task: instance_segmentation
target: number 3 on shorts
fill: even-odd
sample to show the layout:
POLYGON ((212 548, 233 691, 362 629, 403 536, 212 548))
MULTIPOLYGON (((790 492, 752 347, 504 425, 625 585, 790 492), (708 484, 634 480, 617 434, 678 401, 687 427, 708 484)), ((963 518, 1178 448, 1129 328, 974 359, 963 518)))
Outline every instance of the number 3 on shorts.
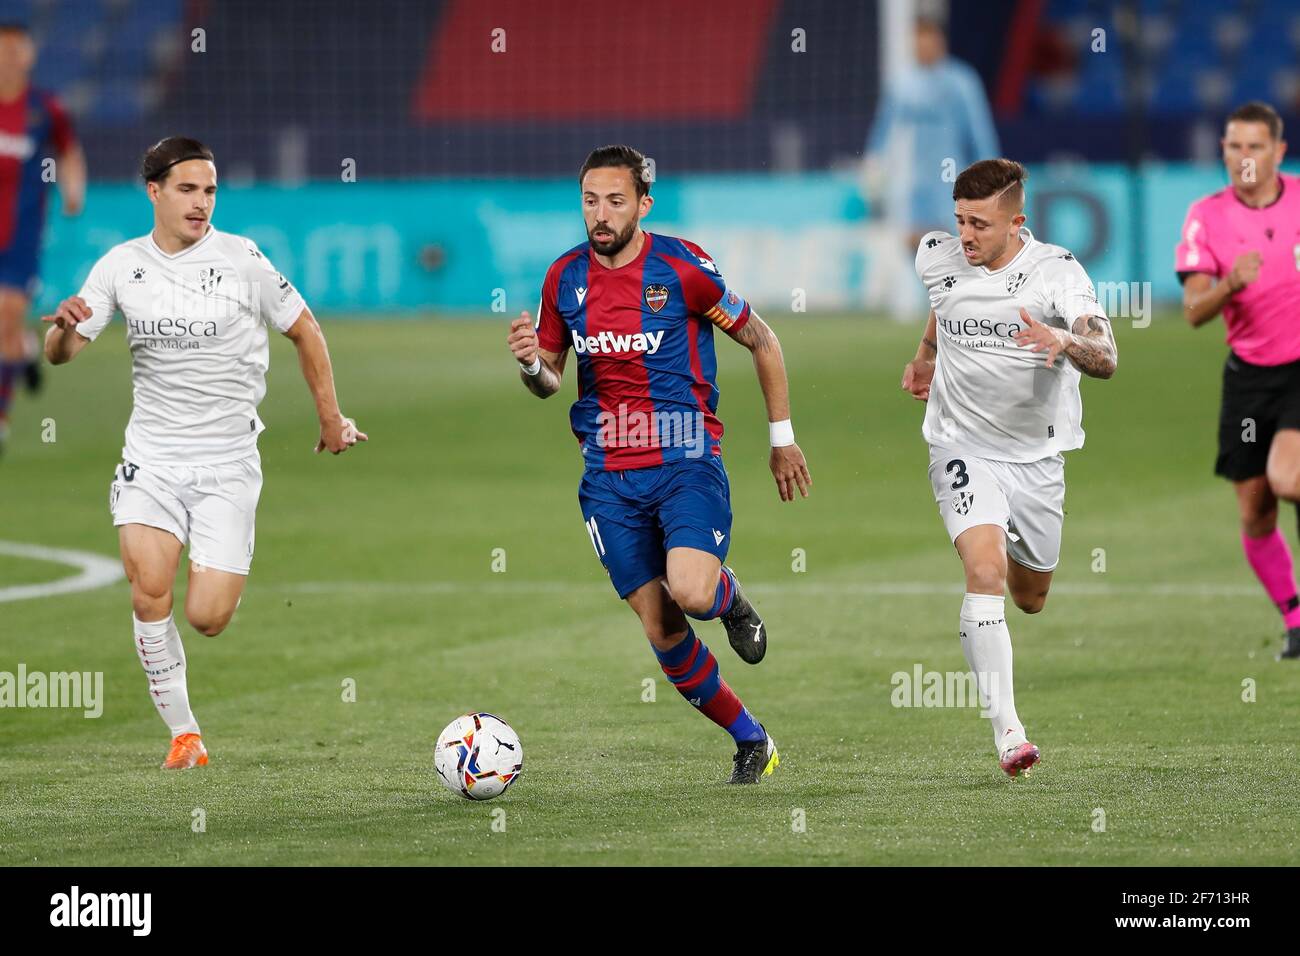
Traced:
POLYGON ((966 466, 964 461, 959 459, 952 459, 945 466, 945 473, 950 475, 955 471, 956 477, 951 486, 952 490, 957 490, 962 488, 969 484, 970 478, 966 470, 966 466))

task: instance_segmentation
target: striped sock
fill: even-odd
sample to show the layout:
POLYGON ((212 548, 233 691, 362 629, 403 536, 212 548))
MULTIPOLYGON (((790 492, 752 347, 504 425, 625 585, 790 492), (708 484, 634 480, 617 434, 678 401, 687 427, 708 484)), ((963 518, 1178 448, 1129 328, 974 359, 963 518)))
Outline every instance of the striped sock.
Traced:
POLYGON ((765 731, 721 677, 716 659, 703 642, 699 641, 690 628, 680 642, 668 651, 654 650, 663 671, 682 696, 712 721, 725 729, 737 743, 765 739, 765 731))
POLYGON ((708 612, 701 614, 686 612, 691 617, 698 620, 713 620, 727 613, 731 610, 736 589, 736 578, 731 570, 723 566, 720 572, 713 605, 708 612))
POLYGON ((0 360, 0 421, 6 417, 12 394, 14 381, 22 374, 25 366, 24 362, 11 362, 0 360))

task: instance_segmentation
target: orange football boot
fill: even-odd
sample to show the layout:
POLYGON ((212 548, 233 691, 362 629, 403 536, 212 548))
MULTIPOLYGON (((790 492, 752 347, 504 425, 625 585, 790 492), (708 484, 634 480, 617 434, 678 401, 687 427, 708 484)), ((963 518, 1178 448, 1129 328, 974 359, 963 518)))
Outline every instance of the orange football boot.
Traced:
POLYGON ((184 770, 199 766, 206 766, 208 762, 208 756, 199 734, 192 733, 178 735, 172 742, 171 747, 166 759, 162 765, 162 769, 184 770))

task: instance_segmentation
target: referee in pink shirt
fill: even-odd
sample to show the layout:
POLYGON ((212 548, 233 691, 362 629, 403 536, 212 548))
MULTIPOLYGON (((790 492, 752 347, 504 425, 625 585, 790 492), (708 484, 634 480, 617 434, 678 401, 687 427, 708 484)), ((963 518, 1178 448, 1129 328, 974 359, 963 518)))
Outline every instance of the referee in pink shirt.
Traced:
POLYGON ((1300 298, 1300 178, 1278 172, 1286 150, 1281 119, 1271 105, 1251 101, 1229 115, 1221 145, 1230 185, 1191 204, 1176 252, 1176 268, 1183 285, 1184 315, 1197 328, 1222 313, 1230 352, 1224 367, 1216 474, 1234 482, 1246 558, 1282 616, 1288 634, 1278 660, 1300 658, 1300 605, 1289 547, 1277 527, 1278 499, 1300 502, 1300 328, 1295 311, 1300 298))

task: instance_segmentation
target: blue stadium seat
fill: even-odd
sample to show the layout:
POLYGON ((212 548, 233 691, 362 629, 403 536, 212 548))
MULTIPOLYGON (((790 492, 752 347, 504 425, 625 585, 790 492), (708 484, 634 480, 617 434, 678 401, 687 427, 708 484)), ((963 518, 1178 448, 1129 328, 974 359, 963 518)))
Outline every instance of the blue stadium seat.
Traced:
POLYGON ((1159 73, 1151 106, 1154 112, 1175 115, 1189 114, 1197 111, 1202 107, 1198 94, 1197 82, 1204 70, 1188 62, 1175 60, 1159 73))
POLYGON ((1081 60, 1080 87, 1076 107, 1079 111, 1093 114, 1122 112, 1125 107, 1125 77, 1122 58, 1117 50, 1108 47, 1108 53, 1089 53, 1081 60))
POLYGON ((91 109, 91 115, 95 121, 111 125, 125 124, 139 121, 144 113, 142 98, 139 83, 118 79, 114 79, 100 85, 98 93, 91 109))

